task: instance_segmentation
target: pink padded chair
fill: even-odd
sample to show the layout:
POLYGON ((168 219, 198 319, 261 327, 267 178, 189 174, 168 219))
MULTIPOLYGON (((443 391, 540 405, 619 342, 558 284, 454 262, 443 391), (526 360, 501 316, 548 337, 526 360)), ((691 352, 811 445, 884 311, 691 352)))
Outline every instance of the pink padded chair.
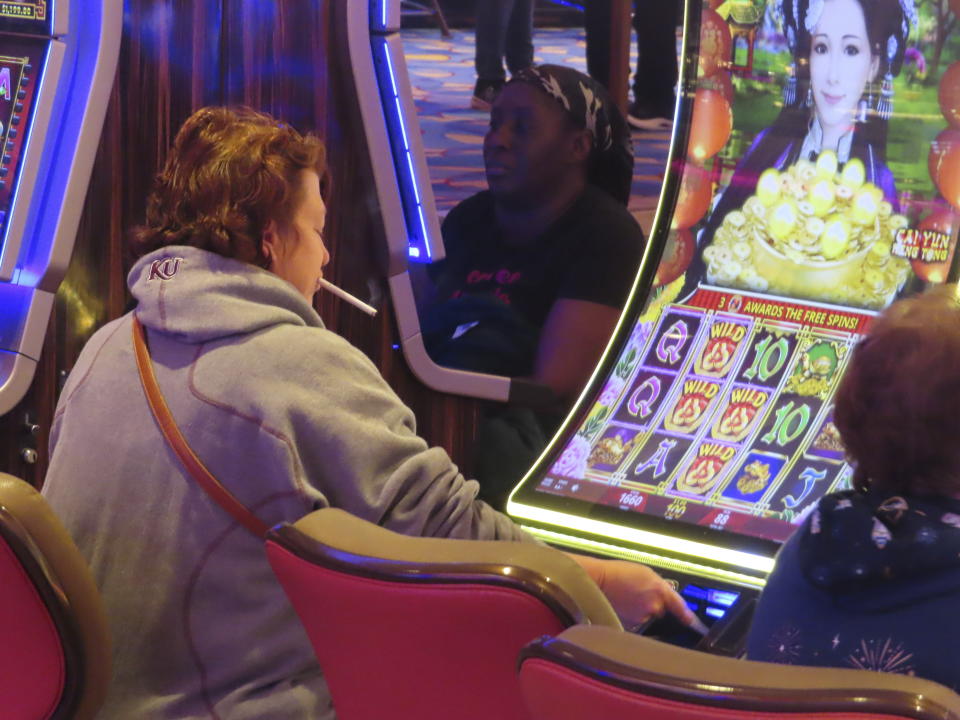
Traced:
POLYGON ((83 558, 67 533, 38 492, 19 479, 0 473, 0 716, 5 720, 86 720, 94 717, 106 695, 111 669, 110 642, 107 624, 97 589, 83 558))
POLYGON ((936 683, 912 677, 846 669, 797 667, 747 661, 705 654, 607 628, 579 626, 568 629, 555 638, 543 638, 530 644, 521 654, 519 673, 523 696, 533 720, 633 720, 859 720, 955 720, 960 717, 960 696, 936 683))
POLYGON ((618 620, 603 594, 576 563, 557 550, 529 543, 469 541, 402 536, 338 510, 325 509, 310 514, 293 525, 280 525, 268 534, 267 557, 305 627, 327 679, 339 720, 427 719, 460 720, 527 720, 516 675, 516 658, 522 646, 542 634, 554 634, 575 623, 592 622, 619 628, 618 620))

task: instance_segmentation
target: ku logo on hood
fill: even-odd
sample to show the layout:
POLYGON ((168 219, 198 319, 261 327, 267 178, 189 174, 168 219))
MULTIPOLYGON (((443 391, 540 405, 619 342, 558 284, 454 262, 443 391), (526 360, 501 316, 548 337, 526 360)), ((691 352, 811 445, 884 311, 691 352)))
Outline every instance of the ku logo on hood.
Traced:
POLYGON ((180 268, 181 263, 184 259, 181 257, 173 257, 171 258, 162 258, 154 261, 151 265, 148 281, 156 279, 165 280, 172 280, 180 268))

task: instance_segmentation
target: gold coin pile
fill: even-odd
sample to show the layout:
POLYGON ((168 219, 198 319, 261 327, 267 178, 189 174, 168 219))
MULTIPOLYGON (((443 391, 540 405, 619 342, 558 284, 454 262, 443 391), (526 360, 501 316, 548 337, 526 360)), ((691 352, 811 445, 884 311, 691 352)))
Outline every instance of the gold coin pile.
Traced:
MULTIPOLYGON (((789 379, 785 388, 786 392, 808 397, 825 395, 829 389, 833 375, 832 366, 828 361, 827 367, 822 367, 820 362, 811 362, 809 354, 805 353, 800 358, 799 365, 789 379)), ((827 360, 821 356, 820 360, 827 360)))
POLYGON ((770 478, 770 468, 769 464, 755 460, 743 469, 743 474, 737 479, 736 486, 739 491, 744 495, 748 495, 753 494, 765 488, 770 478))
POLYGON ((807 376, 799 376, 790 378, 785 392, 793 393, 807 397, 822 396, 826 394, 829 389, 829 382, 823 378, 807 376))
POLYGON ((907 278, 910 266, 908 261, 890 254, 895 233, 908 225, 907 217, 895 213, 880 188, 867 181, 864 165, 858 158, 850 159, 840 171, 835 152, 823 151, 814 163, 803 159, 782 172, 772 167, 761 173, 754 195, 748 198, 741 209, 730 211, 724 218, 711 243, 704 251, 708 283, 757 291, 778 291, 754 266, 753 257, 763 243, 791 261, 814 270, 829 263, 835 264, 860 253, 862 261, 855 281, 838 286, 828 283, 811 289, 810 296, 842 304, 873 308, 885 307, 907 278))

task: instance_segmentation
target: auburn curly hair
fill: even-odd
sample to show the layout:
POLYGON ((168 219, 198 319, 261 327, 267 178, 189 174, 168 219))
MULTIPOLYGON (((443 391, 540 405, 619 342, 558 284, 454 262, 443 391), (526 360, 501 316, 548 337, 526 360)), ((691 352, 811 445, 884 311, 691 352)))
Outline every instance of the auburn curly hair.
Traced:
POLYGON ((850 459, 855 463, 854 486, 862 492, 872 488, 886 494, 952 495, 960 492, 960 444, 956 439, 960 406, 960 304, 957 286, 940 286, 924 294, 895 303, 876 319, 867 337, 854 349, 851 361, 836 394, 834 419, 850 459))
POLYGON ((206 107, 194 112, 178 132, 163 169, 157 176, 147 202, 146 223, 134 230, 130 248, 135 258, 168 245, 188 245, 265 267, 268 261, 261 247, 262 233, 268 222, 286 217, 295 201, 297 175, 308 168, 326 179, 326 154, 323 142, 311 134, 303 135, 267 114, 244 108, 206 107))

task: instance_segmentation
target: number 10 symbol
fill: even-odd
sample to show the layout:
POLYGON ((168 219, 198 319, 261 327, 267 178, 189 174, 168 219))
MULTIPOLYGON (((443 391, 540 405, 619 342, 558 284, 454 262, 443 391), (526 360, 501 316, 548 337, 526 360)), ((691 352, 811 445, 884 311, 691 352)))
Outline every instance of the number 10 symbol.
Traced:
POLYGON ((790 401, 776 410, 776 421, 770 431, 761 438, 762 442, 769 444, 774 442, 781 447, 791 443, 804 432, 810 420, 810 406, 802 404, 794 409, 794 401, 790 401))
POLYGON ((767 335, 755 347, 755 358, 753 364, 744 374, 745 379, 752 379, 757 375, 760 381, 764 382, 777 373, 781 369, 788 358, 789 350, 789 345, 786 338, 780 338, 777 342, 772 343, 773 339, 772 335, 767 335))

